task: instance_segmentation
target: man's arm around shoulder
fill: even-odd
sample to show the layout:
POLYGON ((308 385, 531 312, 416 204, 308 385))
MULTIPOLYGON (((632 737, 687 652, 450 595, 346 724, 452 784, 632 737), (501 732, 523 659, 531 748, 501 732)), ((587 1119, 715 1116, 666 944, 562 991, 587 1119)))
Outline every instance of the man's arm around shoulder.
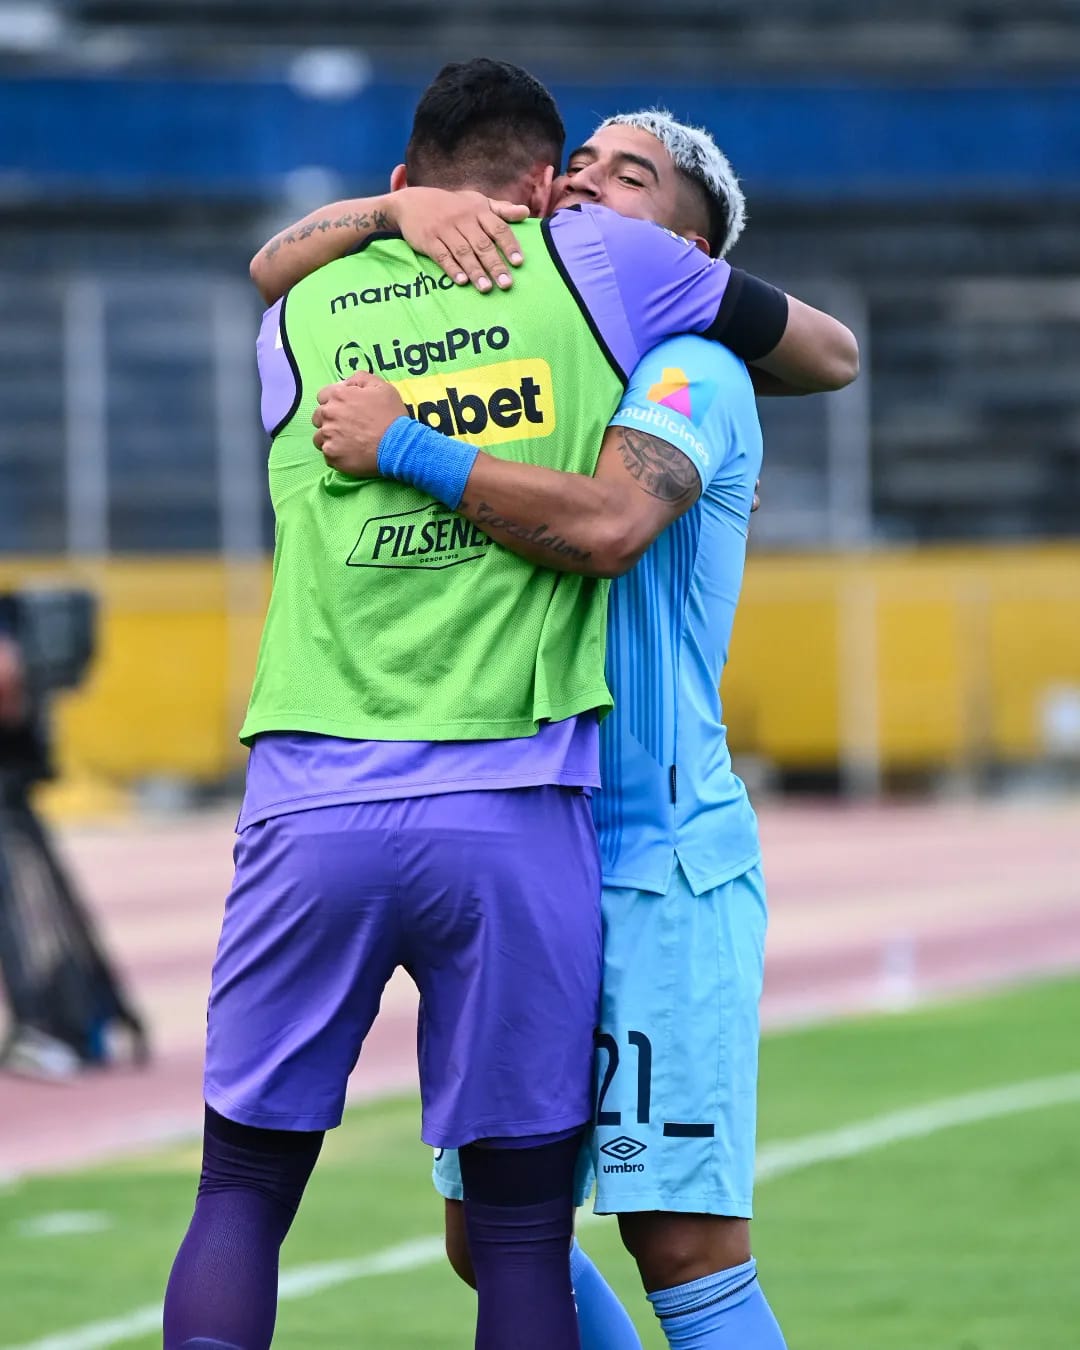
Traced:
POLYGON ((661 341, 680 334, 697 333, 728 348, 742 360, 772 376, 762 393, 814 393, 840 389, 855 379, 860 368, 856 337, 840 321, 721 259, 713 259, 681 237, 649 221, 625 218, 601 206, 557 212, 558 233, 592 230, 600 237, 622 298, 626 319, 638 344, 635 361, 661 341))
POLYGON ((500 459, 409 419, 396 387, 373 375, 362 374, 320 390, 313 418, 315 443, 331 468, 351 477, 389 476, 414 485, 469 519, 510 550, 544 567, 607 578, 628 571, 662 530, 686 511, 700 496, 702 478, 690 459, 675 447, 649 433, 613 424, 605 433, 594 477, 500 459))

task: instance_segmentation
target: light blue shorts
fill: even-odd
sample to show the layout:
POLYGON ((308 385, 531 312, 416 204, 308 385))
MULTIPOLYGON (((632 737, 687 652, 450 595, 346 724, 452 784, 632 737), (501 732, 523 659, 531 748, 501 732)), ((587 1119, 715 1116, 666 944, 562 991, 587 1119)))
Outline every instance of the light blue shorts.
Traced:
MULTIPOLYGON (((601 1022, 597 1037, 595 1123, 589 1168, 582 1168, 576 1199, 582 1204, 595 1182, 598 1214, 658 1210, 751 1218, 755 1144, 759 1019, 767 914, 762 870, 756 866, 739 877, 697 897, 678 868, 666 895, 607 886, 603 892, 604 968, 601 1022)), ((436 1156, 433 1178, 436 1188, 446 1197, 461 1199, 460 1171, 453 1149, 436 1156)))

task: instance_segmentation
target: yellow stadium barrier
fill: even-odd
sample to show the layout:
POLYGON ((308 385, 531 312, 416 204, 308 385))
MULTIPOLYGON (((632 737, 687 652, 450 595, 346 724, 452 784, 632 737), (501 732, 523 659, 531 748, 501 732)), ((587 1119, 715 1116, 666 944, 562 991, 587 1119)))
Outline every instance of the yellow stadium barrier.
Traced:
MULTIPOLYGON (((789 769, 845 768, 852 773, 945 767, 1039 760, 1055 749, 1047 740, 1056 707, 1080 706, 1080 547, 1035 545, 891 550, 858 555, 751 556, 723 691, 733 748, 789 769)), ((77 563, 11 559, 0 563, 0 588, 57 582, 86 584, 98 592, 102 605, 100 652, 87 686, 58 705, 58 737, 65 774, 123 786, 158 775, 212 784, 242 769, 245 753, 235 738, 245 705, 269 586, 268 563, 231 564, 221 560, 142 557, 77 563)))
POLYGON ((1040 760, 1055 750, 1046 733, 1053 703, 1072 699, 1080 709, 1080 548, 1039 545, 994 548, 944 547, 831 556, 753 557, 749 564, 722 693, 733 746, 792 769, 863 764, 869 772, 1040 760))

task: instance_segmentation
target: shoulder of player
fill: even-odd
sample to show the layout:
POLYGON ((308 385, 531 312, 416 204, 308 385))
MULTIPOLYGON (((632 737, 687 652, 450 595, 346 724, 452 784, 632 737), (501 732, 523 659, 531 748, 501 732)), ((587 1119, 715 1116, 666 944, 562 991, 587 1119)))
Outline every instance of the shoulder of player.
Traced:
MULTIPOLYGON (((400 233, 392 231, 381 231, 372 234, 358 243, 342 256, 326 262, 299 280, 290 289, 291 293, 317 288, 342 276, 362 271, 365 263, 378 257, 381 247, 388 245, 399 245, 409 249, 408 245, 400 233)), ((418 261, 435 265, 417 253, 418 261)))
POLYGON ((684 414, 685 420, 677 423, 692 431, 708 478, 715 476, 728 456, 746 443, 751 423, 758 424, 756 398, 746 365, 729 350, 696 335, 683 335, 659 344, 643 359, 634 375, 636 395, 657 402, 655 390, 667 395, 658 400, 684 414))
MULTIPOLYGON (((293 284, 285 294, 301 293, 341 285, 348 279, 352 282, 350 289, 356 289, 363 281, 365 268, 368 264, 386 260, 385 250, 389 245, 400 264, 403 250, 415 260, 418 271, 428 273, 436 280, 443 276, 442 270, 432 259, 412 248, 398 231, 381 231, 372 234, 357 244, 343 256, 325 263, 293 284)), ((543 223, 537 218, 513 224, 513 230, 522 232, 527 242, 529 236, 538 233, 543 223)))
POLYGON ((695 334, 683 334, 668 339, 654 347, 642 358, 641 369, 647 371, 673 366, 679 368, 689 382, 708 382, 735 391, 745 390, 753 393, 750 377, 744 362, 726 347, 695 334))

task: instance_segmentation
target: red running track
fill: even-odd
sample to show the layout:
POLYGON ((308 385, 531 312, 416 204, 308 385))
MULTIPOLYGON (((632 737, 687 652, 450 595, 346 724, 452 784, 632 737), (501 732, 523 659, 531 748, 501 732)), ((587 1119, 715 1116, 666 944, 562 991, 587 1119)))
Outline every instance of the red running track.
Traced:
MULTIPOLYGON (((884 1007, 900 1007, 929 998, 1080 968, 1080 801, 1046 803, 894 806, 766 805, 761 812, 771 915, 763 1019, 772 1026, 884 1007)), ((55 1085, 0 1075, 0 1177, 74 1166, 193 1133, 201 1121, 201 1044, 208 979, 220 914, 231 871, 231 816, 219 814, 66 832, 63 846, 114 956, 151 1024, 155 1059, 144 1071, 116 1068, 55 1085)), ((353 1080, 353 1099, 415 1087, 415 993, 402 976, 392 983, 353 1080)))

